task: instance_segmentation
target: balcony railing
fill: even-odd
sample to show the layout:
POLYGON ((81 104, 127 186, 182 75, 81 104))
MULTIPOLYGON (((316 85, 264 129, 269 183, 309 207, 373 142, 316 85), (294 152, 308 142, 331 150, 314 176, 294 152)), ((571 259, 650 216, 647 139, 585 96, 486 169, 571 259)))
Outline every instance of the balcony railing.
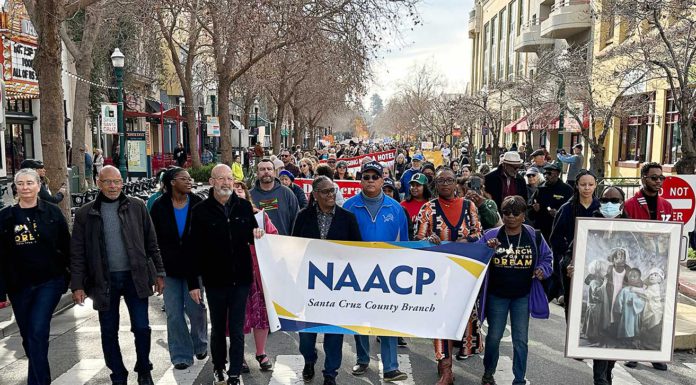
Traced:
POLYGON ((553 12, 567 6, 578 5, 590 4, 592 2, 589 0, 563 0, 555 2, 551 9, 551 12, 553 12))

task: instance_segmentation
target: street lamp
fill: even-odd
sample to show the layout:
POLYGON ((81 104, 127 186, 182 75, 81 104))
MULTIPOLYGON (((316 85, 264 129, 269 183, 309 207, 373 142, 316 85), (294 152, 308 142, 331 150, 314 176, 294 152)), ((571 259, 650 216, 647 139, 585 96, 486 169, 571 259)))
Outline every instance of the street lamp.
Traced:
POLYGON ((259 133, 258 126, 258 118, 259 106, 259 102, 257 98, 254 101, 255 121, 255 126, 254 124, 255 131, 254 129, 256 136, 257 134, 257 142, 261 142, 260 141, 258 137, 259 133))
POLYGON ((115 49, 111 56, 112 64, 113 65, 116 78, 118 90, 117 105, 117 122, 119 137, 119 163, 118 167, 123 180, 127 180, 127 171, 125 155, 126 138, 125 137, 124 111, 123 106, 123 69, 125 61, 125 57, 118 47, 115 49))

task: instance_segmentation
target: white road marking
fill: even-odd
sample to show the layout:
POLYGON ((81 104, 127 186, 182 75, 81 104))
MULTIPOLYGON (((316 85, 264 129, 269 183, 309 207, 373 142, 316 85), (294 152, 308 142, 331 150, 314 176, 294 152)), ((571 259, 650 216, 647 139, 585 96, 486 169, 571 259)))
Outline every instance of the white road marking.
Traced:
MULTIPOLYGON (((510 357, 501 355, 499 358, 496 370, 494 377, 497 383, 503 384, 507 384, 512 383, 514 379, 514 375, 512 369, 512 360, 510 357)), ((529 381, 526 382, 529 383, 529 381)))
POLYGON ((185 370, 178 370, 172 365, 156 383, 156 385, 170 385, 193 384, 206 364, 207 360, 194 360, 194 364, 185 370))
MULTIPOLYGON (((393 382, 397 384, 408 385, 415 385, 415 382, 413 378, 413 372, 411 362, 408 354, 398 354, 398 359, 397 357, 400 372, 407 374, 408 378, 403 381, 393 382)), ((381 357, 381 354, 378 354, 377 357, 379 361, 379 371, 380 379, 384 378, 384 370, 381 357)), ((380 384, 389 384, 382 380, 380 384)))
MULTIPOLYGON (((632 376, 623 366, 623 362, 617 361, 612 372, 612 385, 641 385, 641 383, 632 376)), ((591 369, 593 365, 593 360, 589 359, 585 361, 591 369)))
MULTIPOLYGON (((272 376, 269 385, 288 385, 301 383, 303 382, 301 373, 304 366, 304 359, 302 355, 278 355, 275 360, 272 376)), ((321 371, 317 372, 320 378, 321 376, 321 371)))
POLYGON ((78 385, 87 383, 91 379, 106 366, 104 359, 83 359, 51 383, 54 385, 78 385))
MULTIPOLYGON (((100 326, 86 326, 78 328, 74 331, 77 333, 100 333, 101 331, 100 326)), ((151 330, 160 332, 163 331, 167 331, 167 325, 150 325, 151 330)), ((121 325, 119 328, 119 332, 130 332, 130 325, 121 325)))

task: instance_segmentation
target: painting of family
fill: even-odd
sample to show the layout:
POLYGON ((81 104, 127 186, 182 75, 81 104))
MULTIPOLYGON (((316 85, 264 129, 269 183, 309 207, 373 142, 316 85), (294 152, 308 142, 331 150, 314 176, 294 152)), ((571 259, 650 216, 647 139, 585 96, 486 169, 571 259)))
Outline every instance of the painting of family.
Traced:
POLYGON ((668 284, 668 277, 676 275, 678 254, 671 247, 676 241, 676 249, 679 250, 679 238, 672 239, 678 232, 652 231, 641 222, 611 221, 612 225, 607 229, 607 220, 588 220, 586 233, 578 238, 574 258, 576 272, 571 291, 571 314, 569 328, 569 345, 584 349, 586 355, 593 350, 608 350, 661 352, 664 347, 664 336, 672 336, 673 314, 665 316, 665 308, 674 309, 673 302, 667 308, 666 303, 674 299, 674 283, 668 284), (636 224, 647 231, 635 231, 636 224), (601 222, 591 229, 591 222, 601 222))

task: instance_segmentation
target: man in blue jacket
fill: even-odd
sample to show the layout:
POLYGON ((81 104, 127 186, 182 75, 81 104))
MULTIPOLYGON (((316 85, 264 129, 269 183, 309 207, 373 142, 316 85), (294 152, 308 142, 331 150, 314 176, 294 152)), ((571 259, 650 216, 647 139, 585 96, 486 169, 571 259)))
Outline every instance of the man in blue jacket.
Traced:
MULTIPOLYGON (((372 161, 363 165, 361 169, 361 182, 362 192, 346 201, 343 208, 353 213, 356 217, 363 241, 379 241, 383 242, 402 241, 408 241, 408 227, 406 215, 399 203, 382 193, 382 187, 384 183, 382 166, 377 162, 372 161)), ((404 381, 408 376, 398 370, 397 351, 397 337, 381 337, 381 352, 384 371, 384 382, 404 381)), ((369 336, 356 336, 357 363, 352 369, 352 373, 357 376, 365 373, 369 365, 369 336)))

